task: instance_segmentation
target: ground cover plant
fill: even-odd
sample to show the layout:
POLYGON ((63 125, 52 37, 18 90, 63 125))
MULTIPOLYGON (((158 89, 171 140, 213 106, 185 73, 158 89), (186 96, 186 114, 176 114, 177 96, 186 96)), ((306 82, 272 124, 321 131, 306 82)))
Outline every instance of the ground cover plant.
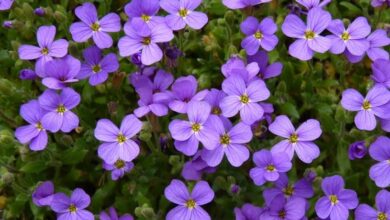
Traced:
POLYGON ((204 220, 213 219, 260 220, 347 219, 370 220, 390 219, 390 85, 389 37, 390 7, 389 0, 184 0, 0 0, 0 154, 0 219, 121 220, 204 220))

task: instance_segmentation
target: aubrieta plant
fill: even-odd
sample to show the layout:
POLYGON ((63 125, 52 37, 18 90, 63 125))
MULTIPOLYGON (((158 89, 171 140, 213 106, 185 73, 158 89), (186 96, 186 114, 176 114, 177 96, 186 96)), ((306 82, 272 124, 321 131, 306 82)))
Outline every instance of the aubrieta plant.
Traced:
POLYGON ((0 36, 0 219, 117 220, 222 220, 294 220, 317 219, 342 220, 390 220, 390 115, 390 73, 389 46, 390 0, 330 1, 326 0, 83 0, 36 1, 32 0, 0 0, 0 15, 3 25, 0 36))

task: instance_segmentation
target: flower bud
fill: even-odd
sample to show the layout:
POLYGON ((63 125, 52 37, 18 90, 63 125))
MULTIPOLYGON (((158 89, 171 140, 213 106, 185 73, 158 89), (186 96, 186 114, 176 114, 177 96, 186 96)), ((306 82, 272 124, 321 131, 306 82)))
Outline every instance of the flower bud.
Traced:
POLYGON ((34 71, 30 69, 22 69, 19 73, 19 78, 23 80, 33 80, 37 78, 38 77, 34 71))
POLYGON ((39 7, 35 9, 34 10, 34 14, 38 16, 44 16, 46 13, 44 8, 40 7, 39 7))
POLYGON ((13 22, 8 20, 9 21, 4 21, 2 25, 3 27, 4 28, 9 29, 13 28, 13 22))
POLYGON ((365 145, 365 141, 358 141, 353 143, 349 146, 348 155, 350 160, 360 159, 364 157, 367 153, 368 151, 366 146, 365 145))

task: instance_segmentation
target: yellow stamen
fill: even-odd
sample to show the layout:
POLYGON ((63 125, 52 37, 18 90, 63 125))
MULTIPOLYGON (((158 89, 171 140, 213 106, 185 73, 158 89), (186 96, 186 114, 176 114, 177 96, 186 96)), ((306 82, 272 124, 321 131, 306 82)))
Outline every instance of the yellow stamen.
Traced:
POLYGON ((199 132, 201 128, 201 125, 198 123, 194 123, 194 125, 193 123, 191 127, 194 132, 199 132))
POLYGON ((267 171, 272 172, 276 170, 275 166, 273 165, 268 165, 266 168, 267 171))
POLYGON ((256 31, 255 35, 254 33, 255 38, 259 40, 263 38, 263 34, 259 31, 256 31))
POLYGON ((297 143, 298 141, 298 135, 294 133, 294 134, 291 135, 289 139, 290 142, 293 143, 297 143))
POLYGON ((117 137, 117 141, 120 143, 124 143, 127 139, 123 134, 119 134, 117 137))
POLYGON ((142 13, 141 18, 142 20, 146 22, 149 22, 151 18, 150 16, 143 14, 142 13))
POLYGON ((122 160, 117 160, 114 165, 115 165, 116 168, 119 169, 123 168, 125 166, 125 162, 122 160))
POLYGON ((71 212, 76 212, 77 211, 77 207, 73 204, 71 204, 68 209, 70 213, 71 212))
POLYGON ((35 126, 39 131, 44 130, 44 129, 41 123, 39 121, 35 126))
POLYGON ((95 32, 99 31, 100 27, 99 23, 97 22, 96 22, 91 25, 91 29, 95 32))
POLYGON ((387 214, 382 212, 381 211, 378 215, 377 220, 387 220, 387 214))
POLYGON ((44 47, 41 51, 41 52, 43 55, 47 55, 49 52, 48 48, 46 47, 44 47))
POLYGON ((142 42, 144 45, 148 45, 151 44, 151 38, 149 37, 144 37, 144 40, 143 38, 142 42))
POLYGON ((350 38, 350 34, 346 31, 342 33, 341 37, 344 41, 348 41, 350 38))
POLYGON ((312 30, 307 30, 305 33, 305 39, 309 40, 314 39, 315 35, 315 32, 311 31, 312 30))
POLYGON ((338 203, 338 199, 336 195, 330 195, 329 198, 332 204, 333 205, 337 203, 338 203))
POLYGON ((362 107, 364 110, 368 110, 371 109, 371 105, 369 101, 365 100, 364 101, 362 107))
POLYGON ((289 186, 287 186, 287 187, 283 189, 284 194, 287 196, 292 196, 292 195, 294 191, 293 187, 289 186))
POLYGON ((186 207, 190 209, 191 209, 195 208, 196 204, 197 203, 193 200, 192 199, 188 200, 185 204, 186 207))
POLYGON ((58 106, 56 110, 57 112, 58 113, 63 114, 66 110, 65 106, 61 104, 61 105, 58 106))
POLYGON ((185 17, 188 15, 188 10, 184 8, 183 8, 179 10, 179 15, 184 18, 185 17))
POLYGON ((240 101, 244 104, 248 104, 249 102, 250 101, 248 96, 247 95, 243 95, 240 97, 240 101))
POLYGON ((225 134, 221 136, 220 139, 220 143, 224 145, 226 145, 230 144, 230 138, 228 134, 225 134))
POLYGON ((92 66, 92 69, 94 73, 97 73, 101 71, 101 69, 100 65, 96 65, 92 66))

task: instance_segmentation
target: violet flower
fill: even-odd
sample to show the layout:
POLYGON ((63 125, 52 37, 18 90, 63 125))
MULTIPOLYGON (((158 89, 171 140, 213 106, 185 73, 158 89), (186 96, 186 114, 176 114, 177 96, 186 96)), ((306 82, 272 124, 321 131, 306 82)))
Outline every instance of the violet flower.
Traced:
POLYGON ((95 138, 103 142, 98 149, 98 153, 99 157, 103 159, 107 164, 113 164, 119 160, 126 162, 130 162, 137 157, 140 151, 138 144, 131 139, 141 130, 143 125, 141 121, 133 115, 129 114, 123 119, 119 128, 108 119, 100 119, 97 123, 96 127, 94 131, 95 138))
POLYGON ((277 26, 271 17, 264 18, 260 23, 255 17, 250 16, 243 21, 240 25, 240 29, 246 36, 241 43, 241 47, 245 49, 248 55, 253 55, 257 53, 260 47, 267 51, 272 51, 278 43, 278 39, 275 34, 277 30, 277 26))
POLYGON ((66 56, 66 57, 49 61, 45 64, 45 68, 44 72, 45 72, 42 82, 47 88, 51 89, 60 90, 66 88, 71 83, 77 82, 79 80, 76 77, 80 71, 81 65, 79 60, 69 55, 66 56))
POLYGON ((320 8, 315 8, 310 10, 307 17, 307 25, 303 23, 301 19, 297 16, 293 14, 289 14, 282 25, 282 29, 283 33, 289 37, 295 38, 299 39, 289 46, 289 54, 292 56, 304 61, 310 60, 314 56, 315 52, 324 53, 330 49, 331 45, 331 40, 327 38, 320 35, 328 26, 331 22, 331 15, 329 12, 325 11, 320 8))
POLYGON ((270 2, 273 0, 223 0, 222 3, 227 7, 231 9, 240 9, 248 7, 253 6, 264 3, 270 2))
POLYGON ((2 11, 7 10, 11 8, 14 2, 14 0, 1 0, 0 3, 0 11, 2 11))
POLYGON ((206 181, 201 181, 197 182, 193 189, 191 193, 190 193, 185 185, 182 181, 174 179, 165 189, 164 194, 167 199, 177 205, 179 205, 169 211, 166 217, 166 220, 175 220, 182 219, 184 215, 186 219, 191 220, 211 220, 209 215, 201 206, 211 202, 214 197, 214 192, 206 181))
POLYGON ((267 79, 279 76, 281 73, 283 68, 283 64, 281 62, 277 62, 270 64, 268 64, 269 58, 267 52, 260 50, 255 54, 251 56, 248 56, 247 61, 248 59, 248 63, 256 62, 258 64, 259 68, 258 77, 264 80, 267 79))
POLYGON ((317 7, 322 8, 329 4, 332 0, 296 0, 296 2, 303 6, 308 10, 310 10, 317 7))
POLYGON ((109 210, 109 212, 106 212, 102 211, 99 216, 100 220, 134 220, 134 218, 129 214, 125 214, 119 217, 114 207, 110 207, 109 210))
POLYGON ((371 79, 377 84, 381 84, 389 89, 390 89, 390 70, 389 72, 390 66, 390 61, 388 60, 378 59, 371 65, 373 72, 371 79))
POLYGON ((384 190, 379 191, 376 196, 375 199, 375 203, 376 209, 366 204, 362 204, 357 207, 355 211, 355 219, 358 220, 388 220, 390 216, 390 192, 386 190, 382 189, 384 190))
POLYGON ((32 194, 32 199, 34 204, 39 207, 46 206, 50 206, 52 202, 54 193, 54 186, 52 182, 50 181, 46 181, 42 183, 34 190, 34 191, 32 194))
POLYGON ((160 8, 160 5, 159 0, 133 0, 129 3, 125 5, 124 11, 129 18, 130 23, 133 20, 138 20, 137 22, 141 21, 146 23, 147 24, 152 28, 157 25, 159 25, 165 22, 165 21, 164 17, 158 16, 157 15, 158 12, 160 8))
POLYGON ((390 149, 389 151, 390 138, 383 136, 379 136, 375 141, 369 148, 369 153, 372 158, 378 162, 370 168, 369 174, 370 178, 374 181, 377 186, 383 188, 390 186, 390 176, 388 175, 390 172, 390 163, 389 165, 390 157, 390 149))
POLYGON ((263 185, 265 182, 269 181, 273 182, 279 179, 281 173, 287 172, 291 169, 292 165, 291 161, 287 154, 283 152, 278 153, 274 153, 264 149, 257 152, 253 154, 253 160, 257 167, 251 169, 249 174, 254 183, 259 186, 263 185))
POLYGON ((42 117, 45 115, 46 111, 42 109, 37 100, 32 100, 27 103, 22 105, 20 109, 20 115, 30 124, 24 126, 18 127, 15 132, 15 136, 21 144, 25 144, 29 143, 30 149, 34 151, 39 151, 45 149, 47 145, 48 140, 48 136, 45 128, 42 124, 42 117))
POLYGON ((367 154, 368 150, 366 146, 365 145, 365 141, 358 141, 353 143, 349 146, 348 155, 350 160, 360 159, 364 157, 367 154))
POLYGON ((83 55, 85 62, 81 65, 81 69, 76 78, 82 79, 89 78, 89 84, 93 86, 103 83, 108 79, 108 74, 117 71, 119 68, 119 63, 117 58, 114 53, 109 53, 103 57, 102 52, 97 46, 91 46, 83 51, 83 55))
POLYGON ((386 7, 390 7, 390 0, 371 0, 371 6, 376 7, 380 7, 386 5, 388 6, 386 7))
POLYGON ((275 202, 275 204, 269 207, 269 209, 263 212, 260 217, 259 219, 280 220, 300 220, 304 219, 306 211, 306 199, 296 197, 286 201, 281 198, 276 199, 280 201, 275 202))
POLYGON ((292 159, 295 151, 300 160, 306 163, 310 163, 320 155, 320 151, 317 145, 313 141, 317 139, 321 136, 322 132, 319 121, 314 119, 310 119, 301 124, 297 129, 295 129, 288 117, 284 115, 275 118, 274 122, 269 126, 269 131, 276 135, 283 137, 285 139, 272 147, 272 152, 286 152, 290 159, 292 159))
POLYGON ((144 116, 151 112, 155 115, 160 117, 168 114, 168 108, 166 104, 164 103, 166 99, 160 100, 158 96, 154 95, 153 94, 151 89, 147 87, 144 87, 137 90, 138 95, 139 94, 140 98, 138 102, 139 107, 138 108, 134 110, 134 114, 139 118, 144 116))
POLYGON ((113 43, 111 36, 107 33, 112 32, 119 32, 121 28, 120 18, 117 14, 113 13, 109 13, 99 20, 97 13, 96 7, 91 2, 87 2, 80 6, 75 9, 75 14, 81 21, 72 24, 69 30, 72 35, 73 40, 77 42, 85 42, 92 37, 93 40, 98 47, 102 49, 111 47, 113 43))
POLYGON ((208 166, 206 162, 201 158, 201 151, 198 151, 193 157, 191 161, 186 162, 183 166, 182 172, 181 173, 182 177, 186 180, 195 180, 193 181, 201 180, 203 173, 213 173, 217 170, 215 169, 217 168, 208 166))
POLYGON ((203 28, 207 24, 208 20, 207 14, 200 12, 194 10, 202 3, 202 0, 160 0, 160 7, 170 14, 165 17, 165 22, 171 29, 175 31, 179 30, 184 29, 186 25, 187 25, 193 29, 197 30, 203 28))
POLYGON ((261 208, 248 203, 246 203, 240 208, 234 208, 234 211, 236 220, 259 220, 259 218, 264 211, 265 210, 261 208))
POLYGON ((46 63, 54 58, 60 58, 65 56, 68 52, 68 41, 64 40, 65 39, 54 40, 56 32, 56 26, 40 26, 37 32, 37 40, 39 46, 25 45, 21 45, 18 50, 19 58, 23 60, 33 60, 38 59, 35 67, 35 71, 39 77, 44 77, 44 68, 46 63))
POLYGON ((34 70, 28 69, 23 69, 21 70, 20 70, 19 74, 19 78, 23 80, 34 80, 38 77, 34 70))
POLYGON ((103 162, 103 168, 106 170, 111 171, 111 179, 115 181, 123 177, 124 175, 132 170, 134 166, 134 163, 130 162, 127 162, 119 159, 113 164, 109 164, 105 162, 103 162))

